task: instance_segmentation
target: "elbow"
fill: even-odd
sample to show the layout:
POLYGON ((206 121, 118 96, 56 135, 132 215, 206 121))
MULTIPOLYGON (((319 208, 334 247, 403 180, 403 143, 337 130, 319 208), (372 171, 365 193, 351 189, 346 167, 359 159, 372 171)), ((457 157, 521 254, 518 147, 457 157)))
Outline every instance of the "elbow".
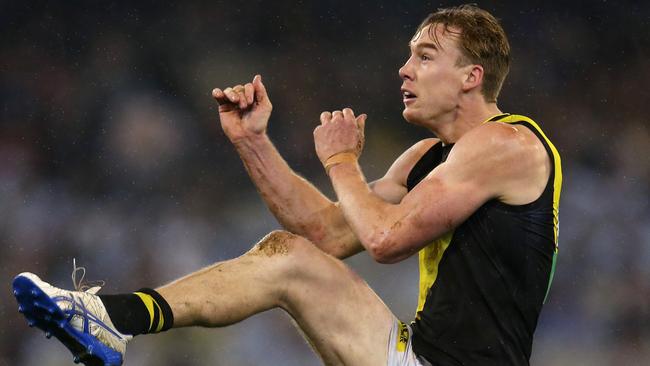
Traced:
POLYGON ((376 262, 384 264, 392 264, 397 262, 402 259, 394 250, 395 246, 384 240, 379 241, 373 241, 368 247, 368 251, 370 255, 376 262))
POLYGON ((374 260, 379 263, 386 264, 392 264, 403 260, 409 256, 408 251, 409 242, 408 237, 410 235, 402 230, 396 230, 400 227, 399 222, 394 224, 388 229, 382 226, 374 227, 370 230, 364 233, 365 240, 362 240, 366 249, 374 260))
POLYGON ((400 261, 400 259, 395 258, 397 257, 387 256, 377 256, 379 257, 374 257, 374 258, 377 263, 384 264, 394 264, 400 261))

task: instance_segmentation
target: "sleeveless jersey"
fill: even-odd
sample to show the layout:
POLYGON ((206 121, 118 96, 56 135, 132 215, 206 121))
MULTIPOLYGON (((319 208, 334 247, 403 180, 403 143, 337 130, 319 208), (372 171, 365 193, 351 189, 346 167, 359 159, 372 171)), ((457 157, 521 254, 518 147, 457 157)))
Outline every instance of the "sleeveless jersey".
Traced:
MULTIPOLYGON (((507 365, 529 365, 533 336, 541 308, 552 282, 558 245, 558 211, 562 177, 560 155, 535 122, 521 115, 502 114, 487 120, 527 126, 543 144, 551 160, 551 174, 542 195, 533 202, 522 205, 509 205, 494 199, 485 203, 456 229, 435 240, 419 251, 420 289, 417 313, 413 325, 413 351, 437 366, 460 365, 502 366, 507 365)), ((407 179, 407 189, 411 190, 438 165, 445 161, 453 145, 444 146, 439 142, 430 148, 413 167, 407 179)))

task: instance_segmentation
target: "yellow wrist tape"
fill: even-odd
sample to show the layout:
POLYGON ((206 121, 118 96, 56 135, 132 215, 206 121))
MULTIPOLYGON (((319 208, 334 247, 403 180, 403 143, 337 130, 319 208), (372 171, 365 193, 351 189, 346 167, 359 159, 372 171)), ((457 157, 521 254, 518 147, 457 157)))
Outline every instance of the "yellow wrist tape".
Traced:
POLYGON ((333 155, 329 157, 326 161, 324 165, 326 172, 329 176, 329 172, 332 167, 341 163, 356 162, 358 158, 357 155, 351 152, 341 152, 333 155))

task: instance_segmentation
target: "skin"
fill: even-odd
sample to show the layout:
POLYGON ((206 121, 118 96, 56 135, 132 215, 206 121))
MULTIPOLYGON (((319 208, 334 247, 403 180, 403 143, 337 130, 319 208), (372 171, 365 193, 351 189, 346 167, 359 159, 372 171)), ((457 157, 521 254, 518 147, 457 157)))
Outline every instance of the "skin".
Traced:
POLYGON ((157 290, 170 305, 174 315, 174 327, 194 326, 223 327, 240 321, 265 310, 280 308, 287 312, 295 321, 326 365, 386 365, 385 352, 392 320, 391 312, 363 280, 352 271, 341 261, 323 252, 306 239, 285 231, 274 231, 265 237, 247 253, 238 258, 218 263, 180 279, 157 290))
MULTIPOLYGON (((439 45, 430 36, 428 27, 414 37, 410 44, 411 56, 399 72, 403 82, 402 88, 416 95, 413 100, 406 100, 403 115, 407 121, 426 128, 435 133, 443 143, 455 143, 446 162, 434 169, 423 181, 396 204, 383 201, 369 190, 357 162, 342 163, 330 169, 330 176, 344 216, 366 250, 380 263, 393 263, 405 259, 425 246, 434 238, 439 237, 456 227, 487 201, 495 198, 509 204, 518 205, 533 201, 542 193, 550 172, 550 161, 541 142, 527 128, 498 123, 482 124, 491 117, 501 112, 494 103, 487 103, 480 91, 484 68, 478 65, 457 66, 461 55, 455 35, 440 26, 435 29, 439 45)), ((321 114, 321 124, 314 132, 317 154, 322 162, 335 153, 351 150, 359 143, 363 124, 357 123, 353 111, 348 109, 321 114), (351 140, 343 136, 358 136, 351 140)))
MULTIPOLYGON (((326 365, 386 365, 386 344, 395 317, 370 288, 340 260, 365 249, 378 262, 391 263, 403 260, 461 223, 488 200, 495 199, 514 205, 532 202, 542 193, 550 173, 550 161, 541 142, 525 127, 483 122, 500 112, 495 103, 487 103, 481 93, 483 67, 472 64, 459 66, 457 61, 461 55, 455 35, 436 26, 439 45, 431 39, 427 27, 409 43, 411 55, 399 72, 404 88, 417 96, 405 101, 403 116, 409 122, 426 128, 439 137, 422 140, 404 152, 381 179, 367 185, 356 159, 341 162, 331 168, 329 175, 339 200, 333 203, 308 182, 293 172, 269 140, 266 129, 272 106, 259 74, 251 83, 212 91, 218 104, 222 128, 237 150, 248 172, 271 211, 286 230, 271 233, 242 257, 212 265, 157 290, 171 304, 176 326, 225 326, 271 308, 280 307, 292 315, 326 365), (407 175, 419 158, 435 143, 455 144, 446 162, 440 165, 409 193, 406 188, 407 175)), ((317 155, 324 165, 330 157, 342 152, 361 154, 366 115, 356 116, 349 107, 339 111, 323 112, 314 134, 317 155)))

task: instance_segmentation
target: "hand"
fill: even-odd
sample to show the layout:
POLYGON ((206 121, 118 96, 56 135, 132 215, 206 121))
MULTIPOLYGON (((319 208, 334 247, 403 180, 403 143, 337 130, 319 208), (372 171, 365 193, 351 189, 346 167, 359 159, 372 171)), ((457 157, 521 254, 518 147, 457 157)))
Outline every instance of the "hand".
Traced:
POLYGON ((317 155, 325 166, 327 159, 336 154, 343 152, 350 152, 359 157, 363 148, 364 142, 364 128, 367 115, 363 114, 355 118, 354 112, 349 108, 346 108, 342 111, 326 112, 321 113, 320 118, 321 124, 314 131, 314 138, 317 155))
POLYGON ((212 91, 212 95, 219 105, 219 115, 222 128, 231 142, 235 143, 244 139, 265 133, 268 122, 272 109, 272 105, 268 97, 265 87, 262 82, 260 75, 256 75, 251 83, 229 87, 224 90, 217 88, 212 91))

